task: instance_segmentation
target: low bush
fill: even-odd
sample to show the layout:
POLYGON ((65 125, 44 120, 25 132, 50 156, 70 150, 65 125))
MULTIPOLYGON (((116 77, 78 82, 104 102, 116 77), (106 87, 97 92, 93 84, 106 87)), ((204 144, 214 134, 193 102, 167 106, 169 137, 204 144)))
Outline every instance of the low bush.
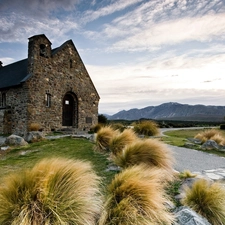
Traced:
POLYGON ((96 144, 97 150, 102 151, 110 152, 109 151, 109 144, 112 138, 117 134, 118 134, 118 131, 116 131, 110 126, 104 126, 106 127, 102 127, 97 133, 95 138, 95 142, 96 144))
POLYGON ((41 129, 41 125, 38 123, 31 123, 28 128, 29 131, 39 131, 41 129))
POLYGON ((150 136, 154 136, 159 134, 159 129, 157 123, 153 122, 155 121, 151 121, 145 120, 147 121, 142 121, 138 123, 136 123, 134 124, 134 128, 133 128, 136 133, 141 135, 150 136))
POLYGON ((127 129, 120 133, 119 134, 114 136, 110 141, 109 146, 111 152, 115 155, 119 154, 125 146, 130 144, 137 140, 137 137, 135 133, 131 129, 127 129))
POLYGON ((112 123, 111 126, 114 130, 120 130, 118 131, 122 132, 127 128, 121 123, 112 123))
POLYGON ((193 184, 192 188, 187 188, 186 190, 186 194, 182 201, 183 204, 188 206, 198 213, 204 217, 208 219, 209 222, 213 225, 220 225, 225 224, 225 190, 223 186, 219 183, 216 182, 212 183, 206 180, 202 179, 199 180, 198 180, 193 184))
POLYGON ((221 130, 225 130, 225 124, 221 124, 220 127, 221 130))
POLYGON ((88 224, 92 225, 96 224, 96 217, 99 217, 102 206, 101 196, 99 189, 100 179, 93 170, 90 164, 86 162, 61 159, 44 159, 30 170, 21 171, 12 175, 6 177, 0 188, 0 224, 25 225, 36 225, 40 224, 45 225, 53 224, 57 225, 66 224, 75 224, 79 225, 88 224))
POLYGON ((197 134, 194 138, 201 140, 202 143, 206 142, 208 140, 213 140, 218 143, 216 144, 223 145, 225 143, 225 139, 222 135, 220 131, 215 129, 208 129, 210 130, 206 130, 201 132, 197 134))
POLYGON ((104 125, 99 123, 95 125, 90 128, 90 133, 97 133, 104 125))
POLYGON ((179 177, 181 179, 193 178, 197 176, 196 174, 191 173, 191 171, 187 170, 182 171, 184 172, 180 172, 179 177))
POLYGON ((142 140, 140 139, 138 140, 132 144, 128 145, 123 149, 122 153, 117 155, 114 159, 114 162, 119 166, 123 168, 125 168, 136 165, 144 163, 150 167, 156 167, 161 168, 168 172, 168 174, 173 174, 173 165, 174 159, 172 153, 167 147, 166 145, 159 141, 155 139, 146 139, 142 140))
POLYGON ((123 171, 116 175, 112 182, 109 186, 103 213, 101 214, 99 225, 113 225, 117 224, 124 225, 150 225, 154 224, 158 225, 163 224, 172 224, 174 218, 172 214, 168 211, 165 204, 168 200, 168 197, 165 192, 162 183, 160 182, 161 178, 161 171, 157 169, 150 169, 145 166, 147 165, 141 165, 137 166, 131 167, 123 171))

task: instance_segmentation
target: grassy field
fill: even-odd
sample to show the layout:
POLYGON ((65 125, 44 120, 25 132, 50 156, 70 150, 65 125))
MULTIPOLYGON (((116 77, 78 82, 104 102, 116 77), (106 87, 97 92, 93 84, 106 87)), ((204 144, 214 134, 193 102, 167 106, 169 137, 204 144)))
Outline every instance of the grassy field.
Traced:
POLYGON ((104 178, 104 183, 107 184, 110 182, 115 173, 116 172, 108 172, 106 171, 108 163, 107 156, 94 151, 94 143, 91 142, 85 139, 76 139, 68 137, 52 140, 47 140, 40 142, 30 144, 25 147, 20 147, 12 149, 6 154, 0 156, 0 183, 3 176, 10 173, 10 172, 17 171, 24 168, 31 168, 37 162, 44 158, 61 157, 71 159, 79 159, 91 162, 97 174, 104 178))
MULTIPOLYGON (((203 131, 210 128, 200 128, 196 129, 185 129, 168 131, 163 134, 166 135, 161 138, 162 140, 163 141, 168 144, 181 147, 184 147, 186 142, 187 142, 187 138, 194 138, 195 136, 196 135, 202 131, 203 131)), ((220 156, 225 156, 225 153, 223 152, 216 151, 212 150, 207 150, 208 153, 216 154, 220 156)), ((225 135, 225 131, 219 130, 223 135, 224 137, 225 135)), ((197 150, 201 150, 200 148, 196 147, 195 149, 197 150)))

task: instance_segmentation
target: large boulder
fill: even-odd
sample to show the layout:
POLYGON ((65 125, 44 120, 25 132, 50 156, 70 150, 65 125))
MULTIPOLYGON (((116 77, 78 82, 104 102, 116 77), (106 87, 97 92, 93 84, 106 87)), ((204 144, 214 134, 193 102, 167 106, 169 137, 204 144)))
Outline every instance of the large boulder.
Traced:
POLYGON ((43 133, 38 131, 33 131, 29 132, 26 134, 24 139, 28 142, 37 142, 45 139, 45 137, 43 133))
POLYGON ((5 143, 5 145, 14 146, 24 146, 29 144, 21 137, 16 135, 10 135, 10 136, 6 138, 5 143))
POLYGON ((204 218, 188 207, 182 206, 184 207, 180 207, 175 210, 176 221, 175 225, 211 225, 206 218, 204 218))
POLYGON ((201 147, 202 149, 207 150, 212 150, 212 149, 216 150, 220 149, 220 146, 213 140, 207 140, 201 147))

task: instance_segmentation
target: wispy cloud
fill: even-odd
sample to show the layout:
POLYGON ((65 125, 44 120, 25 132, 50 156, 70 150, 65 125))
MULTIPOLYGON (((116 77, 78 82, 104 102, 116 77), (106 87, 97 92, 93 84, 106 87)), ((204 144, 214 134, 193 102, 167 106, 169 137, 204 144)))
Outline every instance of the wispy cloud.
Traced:
POLYGON ((118 11, 120 11, 125 9, 130 6, 131 6, 140 2, 143 2, 143 0, 128 0, 130 1, 124 0, 117 0, 119 1, 114 1, 113 3, 106 6, 100 8, 100 9, 93 11, 95 10, 90 10, 86 11, 82 19, 83 22, 85 23, 93 21, 101 17, 109 15, 118 11))

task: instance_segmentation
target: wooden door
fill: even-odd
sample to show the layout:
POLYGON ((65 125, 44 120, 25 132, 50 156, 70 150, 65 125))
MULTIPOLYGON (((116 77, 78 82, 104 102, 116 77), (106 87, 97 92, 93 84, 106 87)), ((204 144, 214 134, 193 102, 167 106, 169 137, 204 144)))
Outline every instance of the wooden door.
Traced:
POLYGON ((65 126, 73 126, 74 116, 74 100, 72 96, 73 95, 66 94, 63 100, 63 113, 62 120, 63 118, 62 125, 65 126))

